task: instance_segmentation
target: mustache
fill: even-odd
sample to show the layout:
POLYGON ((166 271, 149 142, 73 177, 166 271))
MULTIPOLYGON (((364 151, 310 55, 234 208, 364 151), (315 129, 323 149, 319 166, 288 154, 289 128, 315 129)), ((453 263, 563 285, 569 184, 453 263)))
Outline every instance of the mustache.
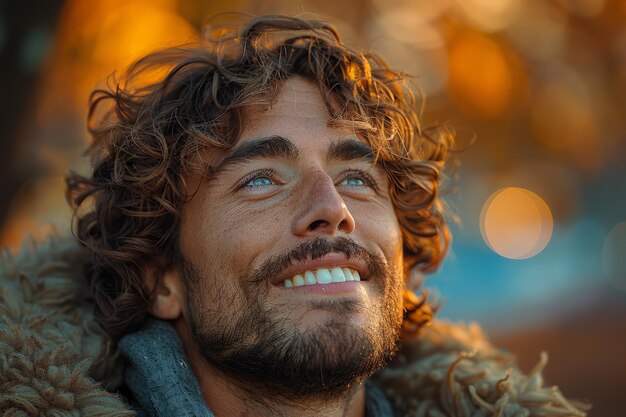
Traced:
POLYGON ((257 269, 253 273, 249 281, 252 283, 260 283, 270 280, 292 264, 292 262, 301 261, 308 259, 313 260, 324 256, 331 253, 340 253, 345 254, 348 259, 355 258, 360 259, 367 265, 370 275, 380 277, 386 273, 387 268, 387 264, 383 258, 370 252, 366 249, 351 239, 344 237, 339 237, 332 239, 318 237, 318 238, 298 245, 285 253, 273 256, 267 260, 257 269))

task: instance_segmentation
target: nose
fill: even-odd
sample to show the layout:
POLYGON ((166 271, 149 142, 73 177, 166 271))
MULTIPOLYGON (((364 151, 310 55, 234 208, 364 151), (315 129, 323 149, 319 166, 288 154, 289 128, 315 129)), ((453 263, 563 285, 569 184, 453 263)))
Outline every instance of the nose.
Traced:
POLYGON ((339 232, 348 234, 353 232, 355 228, 355 221, 341 196, 338 192, 330 177, 324 173, 311 178, 311 182, 304 190, 301 196, 301 200, 300 210, 294 221, 294 233, 298 236, 316 237, 323 235, 333 236, 339 232))

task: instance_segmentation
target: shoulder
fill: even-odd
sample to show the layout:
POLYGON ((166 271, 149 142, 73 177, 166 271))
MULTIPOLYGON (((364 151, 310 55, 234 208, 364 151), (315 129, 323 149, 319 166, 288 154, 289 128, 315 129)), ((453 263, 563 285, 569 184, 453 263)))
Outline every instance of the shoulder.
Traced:
POLYGON ((394 362, 375 376, 375 382, 380 385, 394 405, 399 416, 451 416, 463 417, 496 415, 505 417, 554 416, 585 416, 584 406, 565 399, 557 386, 544 386, 542 371, 547 363, 547 354, 542 353, 539 363, 527 375, 519 370, 512 355, 492 346, 477 324, 455 324, 443 321, 436 321, 413 339, 405 341, 394 362))
POLYGON ((94 319, 93 306, 89 300, 87 282, 83 275, 83 265, 88 254, 73 238, 54 237, 41 244, 26 242, 16 255, 5 250, 0 255, 0 365, 0 405, 3 414, 39 412, 43 414, 63 414, 69 411, 98 415, 119 416, 131 415, 119 397, 104 390, 101 383, 114 388, 120 383, 121 365, 110 341, 94 319))

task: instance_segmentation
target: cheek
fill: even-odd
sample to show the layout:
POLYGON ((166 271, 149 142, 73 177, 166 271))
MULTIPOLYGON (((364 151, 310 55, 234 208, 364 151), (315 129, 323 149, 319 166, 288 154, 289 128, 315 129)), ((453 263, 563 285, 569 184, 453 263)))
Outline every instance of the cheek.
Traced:
POLYGON ((183 252, 188 259, 204 271, 212 271, 212 275, 216 273, 227 276, 231 279, 237 279, 248 275, 255 264, 255 259, 272 247, 275 240, 273 236, 285 227, 279 220, 280 216, 275 215, 267 210, 258 212, 241 209, 241 206, 223 204, 218 207, 200 203, 196 205, 190 205, 185 214, 188 220, 183 226, 183 252))
POLYGON ((393 208, 390 203, 385 202, 360 206, 353 208, 357 230, 359 230, 367 240, 377 243, 379 247, 383 250, 389 261, 393 261, 397 259, 397 254, 402 255, 402 236, 399 224, 393 208))
MULTIPOLYGON (((377 210, 369 210, 362 220, 363 242, 373 242, 378 248, 394 272, 395 285, 401 288, 404 284, 405 272, 403 254, 403 242, 401 230, 393 209, 383 205, 377 210)), ((359 227, 357 221, 357 229, 359 227)))

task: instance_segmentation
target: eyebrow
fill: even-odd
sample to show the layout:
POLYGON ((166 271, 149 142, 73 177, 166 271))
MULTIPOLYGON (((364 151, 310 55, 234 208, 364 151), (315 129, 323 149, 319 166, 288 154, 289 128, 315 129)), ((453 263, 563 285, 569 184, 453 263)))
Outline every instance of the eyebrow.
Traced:
MULTIPOLYGON (((235 165, 261 158, 266 158, 296 160, 299 155, 299 149, 288 139, 278 135, 269 136, 251 140, 238 147, 220 163, 217 167, 212 170, 212 177, 216 177, 220 173, 235 165)), ((351 138, 332 141, 327 153, 327 160, 338 160, 347 161, 361 159, 365 159, 372 162, 374 161, 374 154, 371 148, 359 140, 351 138)))
POLYGON ((374 163, 374 151, 366 144, 354 138, 350 138, 348 139, 344 139, 332 142, 327 154, 327 160, 338 160, 347 161, 359 159, 364 159, 374 163))
POLYGON ((251 140, 238 147, 222 161, 220 165, 214 169, 213 174, 223 171, 234 165, 253 160, 263 158, 267 158, 295 160, 299 154, 297 147, 289 140, 281 136, 275 135, 251 140))

